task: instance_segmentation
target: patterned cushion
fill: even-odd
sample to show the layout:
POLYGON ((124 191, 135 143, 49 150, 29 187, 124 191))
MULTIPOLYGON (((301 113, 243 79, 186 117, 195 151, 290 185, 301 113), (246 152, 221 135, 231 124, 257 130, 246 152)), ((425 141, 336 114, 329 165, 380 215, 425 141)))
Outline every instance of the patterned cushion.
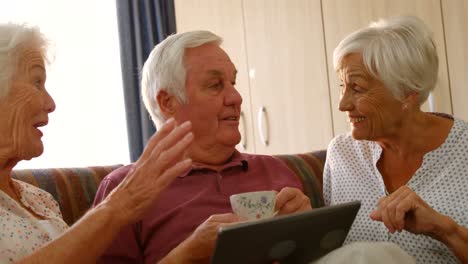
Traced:
POLYGON ((100 181, 109 173, 122 165, 115 165, 111 166, 99 166, 93 167, 71 168, 35 169, 15 170, 11 173, 13 178, 24 181, 40 188, 52 194, 59 204, 65 222, 70 225, 79 219, 90 207, 92 203, 100 181))
POLYGON ((323 180, 322 176, 326 155, 326 150, 317 151, 308 153, 292 155, 276 155, 276 157, 280 159, 299 177, 303 184, 306 195, 310 198, 313 209, 314 208, 322 207, 324 205, 322 193, 322 186, 323 180))

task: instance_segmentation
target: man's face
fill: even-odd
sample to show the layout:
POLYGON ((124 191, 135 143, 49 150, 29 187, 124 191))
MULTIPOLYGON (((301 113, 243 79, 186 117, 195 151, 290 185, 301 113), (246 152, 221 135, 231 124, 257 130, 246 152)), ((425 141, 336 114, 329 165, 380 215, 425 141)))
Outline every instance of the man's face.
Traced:
POLYGON ((234 86, 236 81, 236 69, 228 56, 218 45, 209 43, 198 47, 186 49, 184 60, 187 72, 185 85, 188 103, 179 105, 174 118, 180 122, 188 120, 192 121, 192 130, 195 136, 194 143, 203 149, 207 149, 221 146, 234 148, 240 141, 241 136, 238 129, 242 98, 234 86))

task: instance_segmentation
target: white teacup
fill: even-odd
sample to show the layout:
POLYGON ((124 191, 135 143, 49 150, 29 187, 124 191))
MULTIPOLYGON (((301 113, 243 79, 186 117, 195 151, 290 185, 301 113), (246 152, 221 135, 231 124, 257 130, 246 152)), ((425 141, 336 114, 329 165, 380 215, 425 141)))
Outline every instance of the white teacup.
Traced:
POLYGON ((262 219, 271 217, 275 215, 275 201, 276 191, 259 191, 255 192, 249 192, 236 194, 230 196, 230 202, 234 213, 240 217, 250 220, 258 219, 262 219))

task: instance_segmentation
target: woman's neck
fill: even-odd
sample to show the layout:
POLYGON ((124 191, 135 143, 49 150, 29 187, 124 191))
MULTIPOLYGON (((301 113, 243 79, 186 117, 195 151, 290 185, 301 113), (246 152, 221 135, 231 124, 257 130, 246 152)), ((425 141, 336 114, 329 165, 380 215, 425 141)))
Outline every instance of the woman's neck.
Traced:
POLYGON ((377 141, 384 151, 392 153, 400 157, 401 159, 405 159, 416 156, 423 156, 427 153, 439 147, 443 144, 447 137, 453 124, 452 120, 436 116, 428 113, 421 112, 417 112, 410 115, 404 120, 401 127, 393 135, 377 141))
POLYGON ((0 190, 4 191, 6 193, 11 196, 13 194, 12 191, 14 191, 12 186, 11 183, 11 173, 14 167, 18 162, 18 161, 12 159, 8 159, 1 157, 0 160, 0 190))

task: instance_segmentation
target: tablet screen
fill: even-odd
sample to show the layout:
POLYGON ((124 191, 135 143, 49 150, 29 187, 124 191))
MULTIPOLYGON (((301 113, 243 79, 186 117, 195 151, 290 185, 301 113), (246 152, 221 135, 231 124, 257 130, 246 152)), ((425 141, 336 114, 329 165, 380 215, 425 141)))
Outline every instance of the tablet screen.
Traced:
POLYGON ((274 261, 278 261, 282 264, 292 263, 297 264, 310 262, 326 254, 342 245, 360 207, 360 201, 348 203, 315 209, 305 212, 250 222, 242 223, 220 229, 212 261, 213 264, 220 264, 241 263, 245 264, 254 263, 266 263, 270 264, 274 261))

